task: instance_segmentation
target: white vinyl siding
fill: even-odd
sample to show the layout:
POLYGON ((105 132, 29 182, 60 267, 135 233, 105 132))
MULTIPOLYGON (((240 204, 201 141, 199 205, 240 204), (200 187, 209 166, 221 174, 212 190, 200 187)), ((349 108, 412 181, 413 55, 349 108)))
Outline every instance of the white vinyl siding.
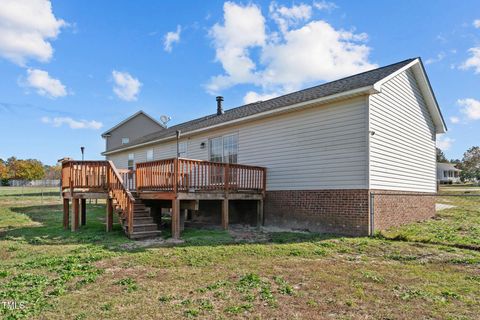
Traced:
POLYGON ((112 161, 117 169, 118 168, 126 169, 128 165, 128 153, 126 152, 124 153, 119 153, 107 156, 106 159, 112 161))
POLYGON ((370 139, 370 160, 369 164, 370 178, 370 189, 427 192, 436 192, 436 186, 435 127, 412 71, 408 70, 401 73, 384 84, 381 93, 369 96, 370 130, 376 133, 370 139))
MULTIPOLYGON (((267 190, 308 190, 331 189, 364 189, 368 188, 367 171, 367 137, 368 133, 367 98, 363 97, 313 107, 221 129, 213 130, 186 138, 188 142, 188 158, 205 160, 209 160, 209 138, 238 134, 238 164, 267 166, 267 190), (201 143, 205 143, 205 148, 201 148, 201 143)), ((174 158, 176 151, 176 144, 174 140, 166 143, 153 145, 155 159, 174 158)), ((145 157, 148 147, 135 149, 135 162, 143 162, 141 156, 145 157)))

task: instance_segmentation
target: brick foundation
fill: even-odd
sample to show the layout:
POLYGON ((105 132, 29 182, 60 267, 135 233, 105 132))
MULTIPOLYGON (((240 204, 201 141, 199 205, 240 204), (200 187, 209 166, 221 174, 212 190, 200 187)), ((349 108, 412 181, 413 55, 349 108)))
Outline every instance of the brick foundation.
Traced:
POLYGON ((417 221, 421 221, 431 218, 435 215, 435 195, 430 193, 398 192, 394 191, 372 190, 373 198, 374 222, 373 222, 375 231, 384 230, 394 226, 398 226, 417 221))
MULTIPOLYGON (((338 189, 334 190, 295 190, 267 191, 265 202, 265 225, 293 229, 307 230, 312 232, 331 233, 358 236, 368 235, 369 231, 370 207, 369 209, 370 193, 367 189, 338 189)), ((374 194, 374 227, 376 231, 430 218, 435 215, 435 198, 432 194, 409 192, 395 192, 379 190, 371 190, 374 194)))
POLYGON ((369 223, 369 195, 368 190, 354 190, 343 189, 339 190, 299 190, 267 191, 266 195, 264 217, 265 215, 265 225, 276 226, 286 228, 306 230, 314 232, 344 234, 347 235, 367 235, 369 223))

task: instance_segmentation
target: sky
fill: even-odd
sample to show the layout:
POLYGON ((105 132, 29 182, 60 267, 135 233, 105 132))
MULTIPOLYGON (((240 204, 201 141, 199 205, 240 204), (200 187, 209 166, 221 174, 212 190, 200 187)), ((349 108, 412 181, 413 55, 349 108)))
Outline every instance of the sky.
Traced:
POLYGON ((82 0, 57 1, 37 0, 0 0, 0 136, 0 157, 36 158, 49 165, 64 157, 81 158, 80 146, 85 146, 85 159, 100 159, 105 144, 100 134, 139 110, 143 110, 157 119, 164 114, 172 118, 168 126, 216 112, 215 95, 225 96, 224 108, 228 109, 250 102, 266 99, 414 57, 422 58, 438 101, 449 129, 448 133, 437 137, 437 144, 449 158, 461 158, 467 148, 480 144, 480 6, 479 0, 465 1, 320 1, 133 1, 119 0, 87 2, 82 0))

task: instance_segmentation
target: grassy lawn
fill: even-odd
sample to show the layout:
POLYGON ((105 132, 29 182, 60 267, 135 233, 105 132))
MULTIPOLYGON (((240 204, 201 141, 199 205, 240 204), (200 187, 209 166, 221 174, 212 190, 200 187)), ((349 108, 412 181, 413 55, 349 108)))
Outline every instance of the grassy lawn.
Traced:
POLYGON ((479 245, 479 201, 464 197, 446 199, 455 207, 440 212, 436 219, 388 231, 374 238, 350 238, 301 233, 272 233, 267 235, 268 243, 239 243, 226 231, 186 230, 183 235, 185 243, 174 247, 136 248, 122 233, 118 225, 108 234, 104 232, 104 204, 90 205, 87 211, 87 225, 77 233, 63 231, 60 200, 56 189, 42 195, 34 189, 20 193, 17 189, 0 189, 0 315, 7 319, 25 318, 52 319, 178 319, 187 318, 229 319, 233 318, 282 319, 477 319, 480 312, 480 251, 473 246, 479 245), (11 301, 18 302, 14 310, 11 301))
POLYGON ((452 206, 452 208, 437 212, 436 218, 420 223, 414 223, 380 233, 384 238, 419 242, 441 244, 463 248, 469 248, 480 251, 480 191, 472 192, 466 194, 458 192, 452 192, 448 191, 448 195, 439 198, 436 202, 452 206))

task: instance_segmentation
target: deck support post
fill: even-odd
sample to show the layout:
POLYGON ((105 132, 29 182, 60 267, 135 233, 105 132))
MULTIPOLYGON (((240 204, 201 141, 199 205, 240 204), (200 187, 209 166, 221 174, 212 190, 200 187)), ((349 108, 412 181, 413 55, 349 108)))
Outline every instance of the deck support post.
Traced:
POLYGON ((264 216, 264 200, 258 200, 257 203, 257 227, 259 227, 263 226, 264 216))
POLYGON ((81 199, 81 225, 84 226, 86 225, 86 199, 81 199))
POLYGON ((63 226, 65 230, 68 230, 69 226, 69 209, 70 211, 69 204, 69 200, 68 198, 64 198, 63 201, 63 226))
POLYGON ((113 202, 111 198, 108 198, 107 200, 106 213, 106 232, 111 232, 113 228, 113 202))
POLYGON ((226 198, 222 201, 222 217, 221 219, 222 227, 224 230, 228 230, 229 220, 229 200, 230 199, 226 198))
POLYGON ((72 220, 71 229, 73 232, 78 231, 79 227, 79 209, 80 199, 78 198, 74 198, 72 199, 73 205, 73 215, 72 220))
POLYGON ((181 229, 180 224, 180 200, 178 199, 173 199, 172 202, 172 211, 171 224, 172 231, 171 229, 173 239, 179 239, 180 237, 180 233, 181 229))

